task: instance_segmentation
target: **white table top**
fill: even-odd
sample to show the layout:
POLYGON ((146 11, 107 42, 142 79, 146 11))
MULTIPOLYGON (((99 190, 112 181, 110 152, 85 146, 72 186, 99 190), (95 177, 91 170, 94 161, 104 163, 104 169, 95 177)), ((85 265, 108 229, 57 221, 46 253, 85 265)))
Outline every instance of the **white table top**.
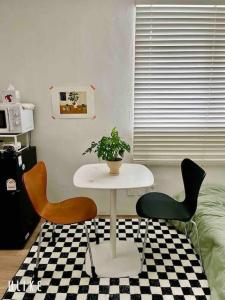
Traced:
POLYGON ((73 182, 75 186, 83 188, 104 189, 123 189, 134 188, 147 187, 153 185, 154 181, 154 177, 150 170, 146 167, 142 165, 138 164, 133 164, 123 163, 120 169, 120 174, 116 176, 109 175, 109 169, 106 163, 99 163, 97 164, 89 164, 81 166, 75 173, 73 178, 73 182))

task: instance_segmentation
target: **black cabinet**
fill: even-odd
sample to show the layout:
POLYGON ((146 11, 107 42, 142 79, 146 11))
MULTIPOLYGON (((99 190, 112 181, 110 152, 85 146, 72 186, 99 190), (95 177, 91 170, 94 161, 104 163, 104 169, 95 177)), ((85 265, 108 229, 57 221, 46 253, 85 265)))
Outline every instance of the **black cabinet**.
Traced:
POLYGON ((39 218, 34 210, 25 190, 22 181, 22 177, 23 173, 31 168, 36 162, 36 147, 29 147, 19 152, 2 152, 0 156, 0 249, 19 249, 23 248, 25 243, 33 231, 39 221, 39 218))

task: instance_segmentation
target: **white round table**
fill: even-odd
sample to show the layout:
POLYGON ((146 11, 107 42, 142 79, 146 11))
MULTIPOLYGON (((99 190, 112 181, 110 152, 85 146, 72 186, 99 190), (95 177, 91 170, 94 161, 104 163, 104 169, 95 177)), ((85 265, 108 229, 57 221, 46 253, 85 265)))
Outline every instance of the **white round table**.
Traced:
MULTIPOLYGON (((133 164, 123 163, 120 169, 120 174, 116 176, 109 175, 109 169, 105 163, 99 163, 97 164, 89 164, 81 166, 75 173, 73 178, 73 182, 76 187, 82 188, 97 189, 110 190, 110 246, 105 242, 92 246, 93 250, 93 256, 97 274, 100 276, 112 277, 129 276, 136 274, 138 274, 140 263, 138 251, 134 243, 123 241, 116 241, 116 214, 117 194, 117 190, 148 187, 154 184, 154 178, 150 170, 145 166, 138 164, 133 164), (108 249, 108 248, 111 247, 111 256, 108 249), (104 263, 104 257, 107 262, 106 266, 104 263)), ((89 267, 85 269, 88 271, 89 267)))

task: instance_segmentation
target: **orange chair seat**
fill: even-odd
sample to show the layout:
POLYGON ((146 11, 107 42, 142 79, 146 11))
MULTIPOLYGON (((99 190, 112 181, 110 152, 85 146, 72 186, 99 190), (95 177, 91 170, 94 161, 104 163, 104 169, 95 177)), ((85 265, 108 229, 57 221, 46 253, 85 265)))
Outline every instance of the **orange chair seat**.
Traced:
POLYGON ((96 205, 92 199, 85 197, 77 197, 73 198, 67 199, 61 202, 54 203, 48 202, 43 208, 41 213, 41 217, 53 223, 58 224, 70 224, 82 222, 89 220, 91 220, 95 218, 97 214, 97 209, 96 205))

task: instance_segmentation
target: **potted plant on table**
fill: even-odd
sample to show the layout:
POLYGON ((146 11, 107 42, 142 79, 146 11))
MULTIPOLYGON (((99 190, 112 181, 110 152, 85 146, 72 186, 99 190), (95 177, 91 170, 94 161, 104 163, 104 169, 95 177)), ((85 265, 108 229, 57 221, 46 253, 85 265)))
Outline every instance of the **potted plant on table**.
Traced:
POLYGON ((115 127, 112 129, 111 136, 109 137, 104 136, 97 142, 92 142, 90 146, 83 154, 84 155, 92 152, 97 153, 98 158, 101 158, 106 161, 109 167, 111 176, 112 175, 117 175, 119 174, 119 170, 122 163, 122 159, 124 155, 125 151, 130 152, 130 148, 129 144, 128 144, 121 139, 118 133, 118 131, 115 127))
POLYGON ((68 98, 70 102, 71 102, 74 107, 77 107, 77 102, 79 99, 79 94, 77 92, 73 91, 74 92, 70 92, 68 98))

